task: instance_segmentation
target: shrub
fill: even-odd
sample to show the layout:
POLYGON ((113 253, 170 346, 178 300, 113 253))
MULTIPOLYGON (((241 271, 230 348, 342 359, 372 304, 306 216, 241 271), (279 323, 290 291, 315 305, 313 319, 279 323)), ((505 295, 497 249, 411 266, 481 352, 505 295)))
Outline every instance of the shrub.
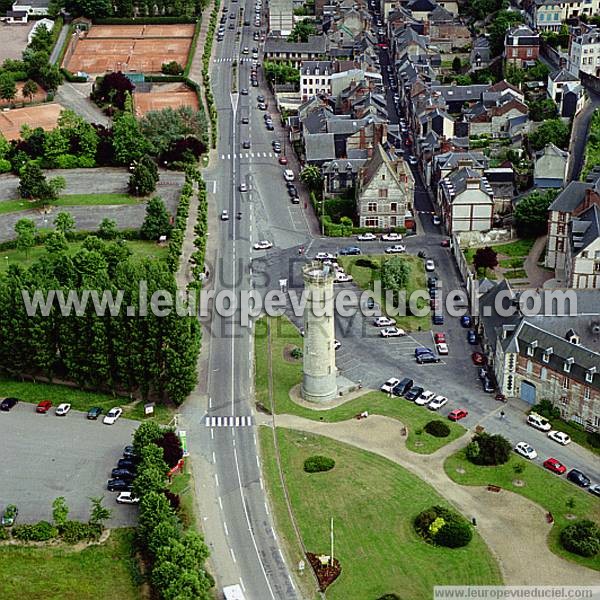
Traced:
POLYGON ((165 491, 164 493, 167 498, 172 509, 175 511, 179 510, 181 503, 180 496, 176 494, 169 491, 165 491))
POLYGON ((72 520, 68 520, 60 527, 60 536, 66 543, 73 544, 86 540, 99 540, 102 530, 101 526, 72 520))
POLYGON ((168 63, 163 63, 161 67, 161 73, 168 75, 180 75, 183 73, 184 69, 180 64, 175 61, 171 61, 168 63))
POLYGON ((9 539, 9 532, 7 528, 1 527, 0 528, 0 541, 9 539))
POLYGON ((600 433, 596 432, 590 432, 587 436, 587 440, 590 445, 594 448, 600 448, 600 433))
POLYGON ((13 527, 12 534, 14 538, 23 541, 46 541, 56 537, 58 533, 57 529, 50 523, 46 521, 40 521, 35 524, 23 524, 13 527))
POLYGON ((414 527, 418 534, 426 541, 433 544, 453 548, 463 547, 468 544, 472 538, 472 532, 471 527, 467 521, 460 515, 444 507, 438 506, 433 506, 421 512, 414 520, 414 527))
POLYGON ((482 433, 475 436, 472 441, 467 447, 466 453, 467 459, 475 464, 482 465, 498 465, 505 464, 509 459, 511 455, 511 446, 507 439, 500 435, 490 435, 486 433, 482 433))
POLYGON ((561 532, 560 539, 562 545, 566 550, 585 557, 592 557, 600 552, 600 527, 595 522, 588 520, 582 520, 568 526, 561 532))
POLYGON ((373 269, 377 269, 378 265, 373 262, 372 260, 365 258, 360 258, 356 260, 355 265, 358 267, 368 268, 373 269))
POLYGON ((434 420, 427 423, 424 427, 425 431, 431 435, 440 438, 447 437, 450 433, 450 428, 448 424, 442 421, 438 420, 434 420))
POLYGON ((377 600, 401 600, 400 596, 394 593, 388 593, 390 594, 386 594, 378 598, 377 600))
POLYGON ((560 417, 560 409, 554 406, 550 400, 544 399, 537 404, 533 406, 532 411, 537 413, 549 419, 558 418, 560 417))
POLYGON ((303 350, 298 347, 294 347, 291 352, 291 354, 292 358, 297 359, 301 359, 303 356, 303 350))
POLYGON ((335 465, 335 461, 328 457, 320 455, 315 455, 306 459, 304 463, 304 471, 308 473, 324 472, 332 469, 335 465))

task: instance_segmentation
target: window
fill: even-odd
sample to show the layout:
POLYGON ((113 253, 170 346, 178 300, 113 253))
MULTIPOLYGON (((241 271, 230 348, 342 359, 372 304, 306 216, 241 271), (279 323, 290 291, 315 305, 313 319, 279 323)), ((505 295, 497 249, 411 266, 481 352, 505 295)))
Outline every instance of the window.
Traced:
POLYGON ((526 370, 528 374, 531 374, 533 370, 533 365, 532 361, 528 360, 526 366, 526 370))
POLYGON ((384 181, 385 181, 385 173, 382 173, 381 176, 381 180, 384 181))
POLYGON ((563 252, 564 250, 564 239, 558 239, 556 245, 556 250, 559 252, 563 252))
POLYGON ((527 348, 527 356, 534 356, 534 347, 531 345, 530 344, 527 348))
POLYGON ((532 48, 527 48, 527 56, 532 56, 532 48))
POLYGON ((390 212, 397 212, 398 208, 398 206, 396 202, 392 202, 390 205, 390 212))
POLYGON ((586 386, 584 389, 584 399, 589 400, 591 397, 591 390, 590 388, 586 386))
POLYGON ((563 377, 563 380, 562 385, 563 389, 568 390, 570 386, 570 381, 568 377, 563 377))
POLYGON ((593 381, 593 377, 594 373, 592 370, 587 370, 585 376, 585 381, 589 383, 590 383, 593 381))
POLYGON ((369 202, 367 206, 367 211, 370 212, 377 212, 377 203, 375 202, 369 202))
POLYGON ((512 49, 512 55, 513 57, 517 57, 518 55, 518 49, 512 49))
POLYGON ((566 227, 565 223, 559 223, 557 227, 557 234, 562 235, 564 235, 565 231, 565 227, 566 227))
POLYGON ((365 221, 365 226, 368 227, 378 227, 378 218, 366 218, 365 221))
POLYGON ((542 360, 544 363, 548 363, 550 358, 550 353, 544 352, 542 356, 542 360))
POLYGON ((596 416, 598 415, 594 416, 593 422, 595 427, 600 427, 600 416, 596 416))
POLYGON ((558 220, 561 222, 566 222, 566 213, 562 212, 560 212, 559 215, 558 220))
POLYGON ((379 198, 387 198, 388 196, 388 189, 386 188, 380 188, 378 191, 379 198))
POLYGON ((545 18, 545 14, 544 13, 540 13, 539 16, 539 21, 544 21, 545 18))
POLYGON ((564 372, 569 373, 570 373, 572 361, 567 360, 567 361, 564 362, 563 368, 564 372))
POLYGON ((547 369, 544 367, 542 367, 540 373, 540 378, 545 381, 546 379, 547 381, 547 369))

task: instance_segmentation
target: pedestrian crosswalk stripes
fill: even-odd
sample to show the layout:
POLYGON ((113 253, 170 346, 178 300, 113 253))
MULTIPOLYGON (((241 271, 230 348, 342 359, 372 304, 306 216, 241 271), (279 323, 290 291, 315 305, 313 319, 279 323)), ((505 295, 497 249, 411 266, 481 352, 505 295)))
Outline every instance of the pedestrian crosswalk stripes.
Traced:
POLYGON ((205 416, 204 423, 206 427, 248 427, 253 425, 252 417, 248 415, 244 416, 205 416))
POLYGON ((249 152, 251 153, 246 152, 246 153, 221 154, 221 160, 229 160, 237 158, 243 159, 254 158, 273 158, 276 156, 271 152, 249 152))
POLYGON ((218 63, 227 62, 231 62, 236 61, 240 63, 251 62, 257 59, 254 59, 250 57, 219 57, 221 58, 217 58, 212 62, 218 63))

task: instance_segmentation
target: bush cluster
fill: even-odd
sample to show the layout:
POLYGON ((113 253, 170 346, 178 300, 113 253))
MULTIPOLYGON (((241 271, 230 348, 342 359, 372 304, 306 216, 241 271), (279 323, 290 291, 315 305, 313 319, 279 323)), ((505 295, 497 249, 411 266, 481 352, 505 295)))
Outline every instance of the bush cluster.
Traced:
POLYGON ((68 520, 59 527, 59 532, 63 541, 70 544, 75 544, 82 541, 96 541, 100 538, 102 531, 102 526, 95 523, 88 523, 72 520, 68 520))
POLYGON ((192 272, 194 279, 190 286, 196 288, 201 287, 204 274, 204 270, 206 246, 206 239, 208 227, 208 207, 206 185, 199 172, 196 173, 198 184, 198 219, 194 229, 195 234, 194 245, 196 249, 191 256, 191 262, 193 263, 192 272))
POLYGON ((450 429, 449 425, 445 422, 440 420, 432 420, 425 425, 424 428, 426 432, 435 437, 442 438, 447 437, 450 433, 450 429))
POLYGON ((190 200, 194 192, 193 182, 197 176, 195 170, 187 169, 185 176, 185 181, 181 191, 176 215, 173 227, 170 233, 170 239, 169 250, 167 258, 167 265, 172 272, 176 272, 178 268, 181 255, 183 242, 189 211, 190 200))
POLYGON ((511 446, 507 439, 500 435, 490 435, 486 433, 482 433, 475 436, 466 448, 466 456, 468 460, 475 464, 488 466, 505 464, 509 459, 511 455, 511 446))
POLYGON ((600 526, 596 523, 590 520, 582 520, 568 526, 561 532, 560 539, 562 545, 566 550, 585 557, 592 557, 597 555, 600 551, 600 526))
POLYGON ((319 455, 315 455, 307 458, 304 462, 304 471, 308 473, 312 473, 323 472, 333 469, 335 465, 335 461, 331 458, 325 456, 319 455))
POLYGON ((57 537, 58 531, 56 527, 47 521, 39 521, 38 523, 32 524, 24 524, 16 525, 12 528, 11 533, 14 538, 23 541, 46 541, 57 537))
POLYGON ((210 83, 209 67, 215 31, 219 15, 220 0, 216 0, 211 14, 202 59, 203 64, 202 75, 205 96, 211 124, 211 147, 216 149, 217 137, 217 111, 210 83))
POLYGON ((465 546, 472 540, 472 530, 469 524, 463 517, 452 511, 442 506, 434 506, 419 513, 414 521, 414 527, 418 534, 429 543, 452 548, 456 548, 465 546))

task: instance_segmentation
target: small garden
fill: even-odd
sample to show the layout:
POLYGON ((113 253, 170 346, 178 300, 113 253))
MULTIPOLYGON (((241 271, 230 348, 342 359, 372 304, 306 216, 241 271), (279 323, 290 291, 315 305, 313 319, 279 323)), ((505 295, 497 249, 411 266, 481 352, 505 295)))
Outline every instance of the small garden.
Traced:
POLYGON ((327 422, 339 422, 352 419, 356 415, 365 411, 397 419, 406 427, 405 445, 409 450, 422 454, 430 454, 464 434, 466 430, 459 423, 431 420, 431 412, 424 408, 378 391, 371 392, 329 410, 313 410, 295 403, 290 397, 290 390, 302 381, 302 361, 291 362, 285 358, 287 347, 302 345, 302 339, 297 328, 286 318, 270 318, 266 317, 257 321, 255 329, 255 390, 257 403, 262 410, 284 414, 294 414, 305 418, 327 422), (268 372, 269 348, 267 334, 267 319, 269 320, 271 332, 273 371, 277 376, 273 378, 273 396, 274 406, 269 402, 268 372))

